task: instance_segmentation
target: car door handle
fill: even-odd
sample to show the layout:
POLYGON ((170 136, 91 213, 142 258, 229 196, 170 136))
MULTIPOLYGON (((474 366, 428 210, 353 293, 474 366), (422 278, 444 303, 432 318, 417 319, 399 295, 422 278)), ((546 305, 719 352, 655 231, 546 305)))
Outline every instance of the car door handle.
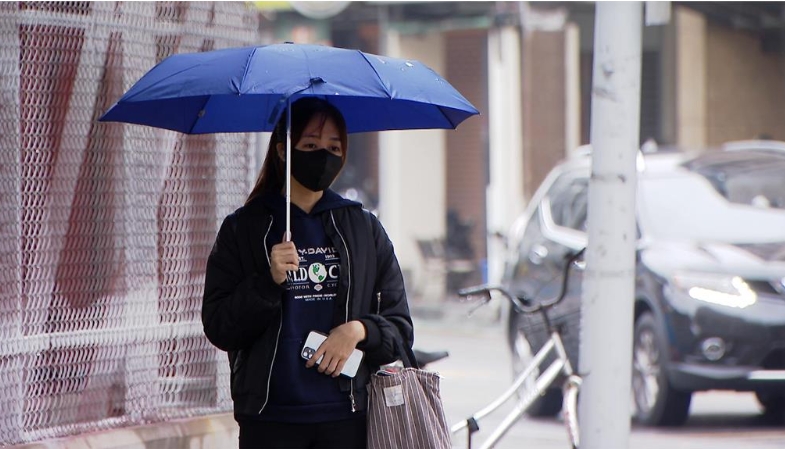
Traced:
POLYGON ((529 259, 533 264, 537 265, 541 265, 549 253, 548 249, 544 245, 538 244, 534 244, 531 249, 529 253, 529 259))

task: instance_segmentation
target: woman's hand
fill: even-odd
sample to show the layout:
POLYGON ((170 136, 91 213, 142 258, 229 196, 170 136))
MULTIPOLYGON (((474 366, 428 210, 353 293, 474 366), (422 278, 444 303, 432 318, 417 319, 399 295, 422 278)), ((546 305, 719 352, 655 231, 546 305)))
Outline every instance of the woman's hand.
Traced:
POLYGON ((275 245, 271 248, 270 263, 270 269, 273 280, 280 285, 287 279, 286 274, 289 271, 297 271, 299 268, 299 258, 296 247, 293 242, 284 240, 283 242, 275 245))
POLYGON ((331 330, 327 339, 322 343, 314 354, 306 364, 307 369, 313 367, 316 361, 323 355, 324 357, 318 368, 318 372, 335 377, 339 376, 344 366, 346 361, 356 347, 358 343, 366 338, 366 331, 364 325, 359 321, 350 321, 339 326, 331 330))

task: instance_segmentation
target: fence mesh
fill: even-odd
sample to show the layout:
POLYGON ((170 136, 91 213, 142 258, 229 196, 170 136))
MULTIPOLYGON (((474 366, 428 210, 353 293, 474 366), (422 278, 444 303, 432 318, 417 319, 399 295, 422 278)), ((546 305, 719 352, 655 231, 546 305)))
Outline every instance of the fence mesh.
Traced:
POLYGON ((213 348, 203 336, 200 313, 204 265, 221 219, 243 201, 255 172, 257 136, 250 134, 187 136, 140 126, 98 123, 96 119, 154 64, 170 54, 263 43, 259 14, 243 2, 0 2, 0 444, 13 444, 115 427, 230 410, 227 356, 213 348))

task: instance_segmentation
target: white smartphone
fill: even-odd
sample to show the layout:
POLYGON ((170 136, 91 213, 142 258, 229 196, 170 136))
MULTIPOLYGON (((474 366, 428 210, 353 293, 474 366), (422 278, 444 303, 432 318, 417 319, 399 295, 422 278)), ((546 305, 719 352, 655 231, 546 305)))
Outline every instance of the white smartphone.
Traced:
MULTIPOLYGON (((328 336, 316 331, 311 331, 306 340, 301 351, 301 357, 306 360, 309 360, 328 336)), ((346 361, 341 372, 342 375, 352 378, 356 375, 362 361, 364 355, 362 351, 355 349, 346 361)), ((323 357, 321 357, 315 362, 319 364, 323 357)))

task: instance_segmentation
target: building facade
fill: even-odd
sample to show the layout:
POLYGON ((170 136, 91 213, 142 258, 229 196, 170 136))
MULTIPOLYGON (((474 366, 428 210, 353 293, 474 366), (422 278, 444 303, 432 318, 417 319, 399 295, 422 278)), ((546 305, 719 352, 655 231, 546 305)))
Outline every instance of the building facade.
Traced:
MULTIPOLYGON (((356 137, 364 153, 353 167, 353 179, 381 203, 382 218, 392 236, 416 297, 422 296, 416 287, 449 270, 449 264, 432 271, 417 241, 437 239, 453 242, 454 218, 468 231, 475 274, 447 284, 499 279, 504 248, 501 239, 552 166, 590 139, 594 2, 354 2, 330 19, 313 21, 293 11, 277 13, 275 39, 288 40, 294 31, 313 26, 324 43, 421 60, 439 72, 481 110, 481 115, 466 121, 456 131, 431 131, 410 135, 356 137), (416 179, 416 187, 406 179, 416 179)), ((669 2, 666 23, 643 27, 640 142, 653 139, 660 145, 703 151, 726 141, 762 137, 785 140, 785 74, 783 5, 778 2, 669 2)), ((437 301, 453 293, 447 288, 430 292, 421 300, 437 301)))

